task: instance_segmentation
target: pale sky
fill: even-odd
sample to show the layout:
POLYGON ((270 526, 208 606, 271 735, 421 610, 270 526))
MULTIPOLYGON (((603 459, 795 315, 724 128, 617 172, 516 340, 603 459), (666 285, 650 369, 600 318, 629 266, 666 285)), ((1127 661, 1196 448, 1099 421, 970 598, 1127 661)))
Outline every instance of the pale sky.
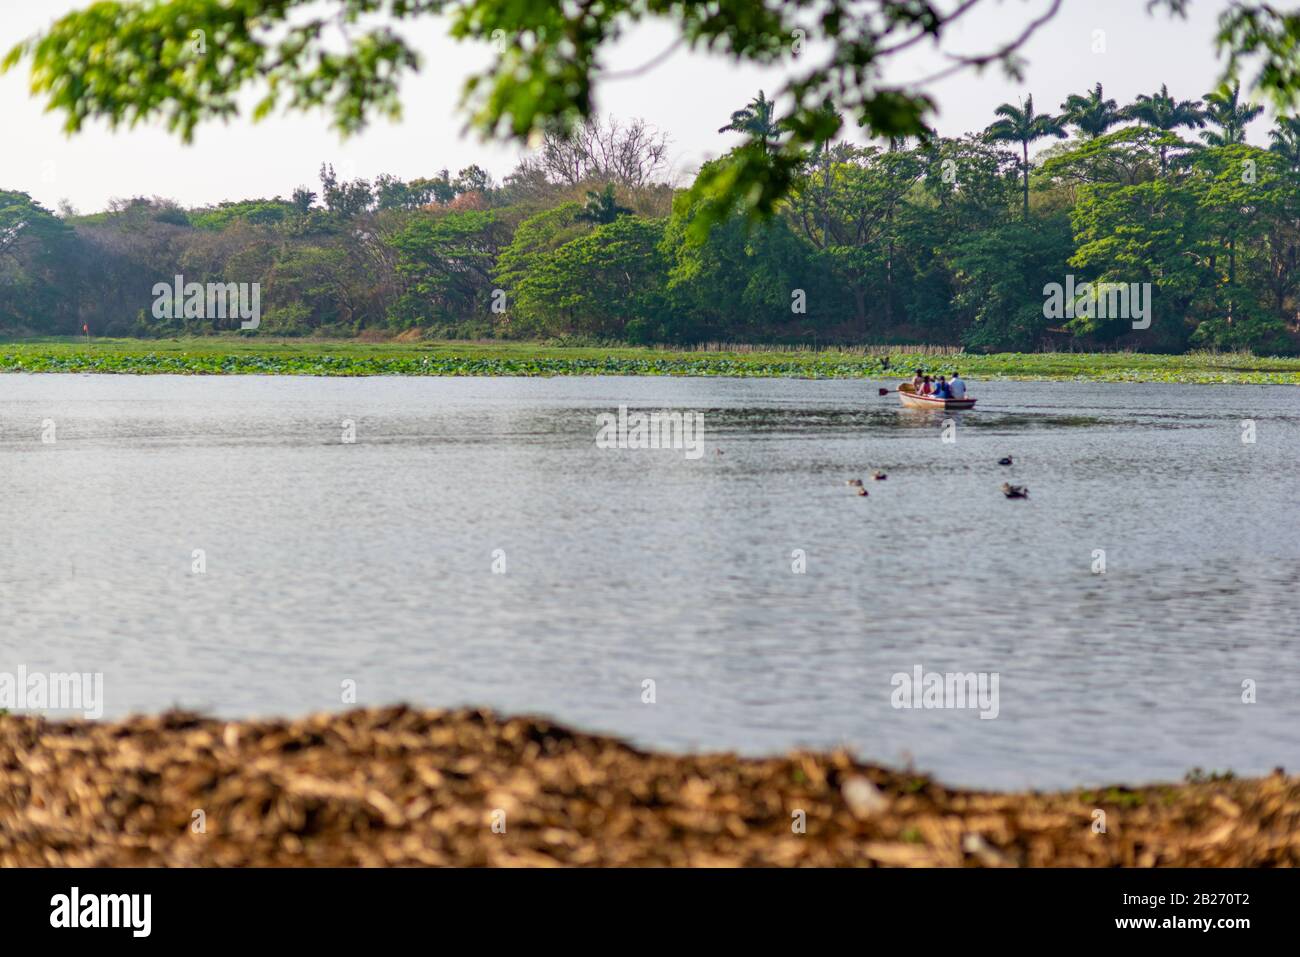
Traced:
MULTIPOLYGON (((522 150, 463 133, 464 115, 456 108, 463 79, 490 61, 489 47, 448 39, 445 20, 427 17, 409 37, 418 39, 426 67, 403 86, 404 118, 395 124, 381 118, 359 135, 342 141, 321 113, 277 115, 255 124, 246 118, 202 126, 189 147, 158 126, 110 131, 98 124, 69 139, 61 130, 62 115, 44 113, 43 102, 29 96, 25 64, 0 77, 0 188, 23 190, 51 209, 64 197, 83 213, 102 209, 110 198, 156 194, 192 206, 233 199, 289 195, 298 184, 316 188, 319 164, 332 161, 341 176, 372 178, 384 172, 408 179, 478 163, 499 179, 513 168, 522 150)), ((1065 0, 1062 10, 1021 51, 1028 62, 1023 85, 1007 80, 997 68, 980 75, 967 72, 929 88, 941 107, 936 126, 943 135, 955 135, 989 125, 994 107, 1032 92, 1038 111, 1055 111, 1070 92, 1084 93, 1098 80, 1121 105, 1166 83, 1177 99, 1197 98, 1215 86, 1222 66, 1212 47, 1215 23, 1228 0, 1193 0, 1186 21, 1146 12, 1146 0, 1065 0)), ((683 175, 734 145, 735 137, 715 132, 762 87, 771 94, 783 84, 783 71, 736 66, 726 59, 679 50, 650 71, 597 87, 600 113, 625 118, 640 117, 669 134, 675 169, 683 175)), ((1027 21, 1050 6, 1050 0, 988 0, 944 42, 949 52, 988 52, 1019 33, 1027 21)), ((0 54, 65 11, 87 6, 91 0, 0 0, 0 54)), ((674 39, 669 27, 651 24, 631 30, 605 60, 611 69, 630 70, 656 58, 674 39)), ((903 82, 934 72, 947 62, 927 44, 892 66, 888 81, 903 82)), ((1250 141, 1263 144, 1269 123, 1263 116, 1251 126, 1250 141)))

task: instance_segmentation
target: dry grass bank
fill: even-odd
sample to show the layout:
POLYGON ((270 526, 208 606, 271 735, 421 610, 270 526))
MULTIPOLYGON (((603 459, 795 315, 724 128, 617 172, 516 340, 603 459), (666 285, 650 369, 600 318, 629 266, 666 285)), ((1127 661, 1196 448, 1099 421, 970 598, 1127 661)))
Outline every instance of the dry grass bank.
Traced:
POLYGON ((0 716, 0 865, 524 865, 1247 866, 1300 864, 1300 778, 1284 776, 1090 792, 984 793, 949 789, 917 775, 857 764, 844 754, 798 754, 754 761, 724 754, 685 756, 643 753, 611 738, 578 733, 544 720, 500 717, 483 711, 424 711, 390 708, 318 715, 299 720, 227 722, 178 713, 107 723, 54 723, 26 716, 0 716), (1106 833, 1093 833, 1094 811, 1105 811, 1106 833), (806 817, 806 833, 793 832, 799 811, 806 817))

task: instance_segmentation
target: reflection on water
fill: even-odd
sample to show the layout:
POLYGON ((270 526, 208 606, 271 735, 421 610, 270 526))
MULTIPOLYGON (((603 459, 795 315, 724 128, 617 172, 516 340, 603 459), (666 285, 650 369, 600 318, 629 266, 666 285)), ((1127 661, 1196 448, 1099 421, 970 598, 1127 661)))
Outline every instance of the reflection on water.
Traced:
POLYGON ((977 413, 905 411, 870 382, 700 379, 368 379, 0 376, 0 600, 5 612, 0 669, 103 671, 108 715, 180 705, 236 716, 341 708, 341 683, 355 680, 359 703, 476 704, 544 714, 651 746, 763 752, 847 744, 865 759, 913 763, 959 785, 1043 787, 1180 777, 1193 766, 1259 773, 1300 759, 1296 506, 1300 408, 1292 387, 976 382, 977 413), (618 408, 704 410, 706 455, 596 449, 596 414, 618 408), (915 669, 999 673, 999 717, 982 721, 975 711, 893 708, 891 677, 915 669), (1032 489, 1029 501, 1007 501, 997 489, 1007 479, 1032 489), (204 550, 207 573, 191 574, 193 550, 204 550), (1242 420, 1254 420, 1258 441, 1242 443, 1242 420), (57 442, 41 443, 43 420, 55 422, 57 442), (656 703, 642 703, 644 680, 655 681, 656 703), (355 423, 356 443, 342 442, 342 421, 355 423), (1256 685, 1257 704, 1241 703, 1246 681, 1256 685), (955 442, 943 441, 946 418, 956 423, 955 442), (845 485, 866 478, 865 498, 845 485), (1091 571, 1101 550, 1106 574, 1091 571))

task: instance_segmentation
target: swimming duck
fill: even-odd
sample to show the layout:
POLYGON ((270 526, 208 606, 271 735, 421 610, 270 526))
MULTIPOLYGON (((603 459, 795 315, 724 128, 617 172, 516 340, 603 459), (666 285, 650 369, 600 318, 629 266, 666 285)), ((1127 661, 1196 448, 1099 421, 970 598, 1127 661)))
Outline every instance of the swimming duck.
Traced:
POLYGON ((873 480, 879 481, 887 479, 887 474, 882 471, 876 470, 872 475, 873 480))
POLYGON ((851 487, 862 487, 864 482, 859 478, 855 478, 853 479, 849 479, 846 484, 851 487))
POLYGON ((856 487, 856 492, 858 496, 868 496, 869 494, 866 488, 860 485, 856 487))
POLYGON ((998 459, 998 464, 1002 466, 1009 466, 1013 464, 1013 459, 1009 456, 998 459))
POLYGON ((1012 485, 1004 482, 1001 487, 1003 494, 1008 498, 1028 498, 1028 487, 1012 485))

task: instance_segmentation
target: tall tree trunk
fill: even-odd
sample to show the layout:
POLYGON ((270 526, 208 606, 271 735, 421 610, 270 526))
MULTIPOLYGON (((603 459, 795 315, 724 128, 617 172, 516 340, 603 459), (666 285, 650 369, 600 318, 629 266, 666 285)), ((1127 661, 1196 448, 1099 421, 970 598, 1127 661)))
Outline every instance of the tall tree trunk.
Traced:
POLYGON ((892 310, 893 278, 892 272, 894 249, 892 226, 893 222, 893 209, 891 205, 887 218, 889 237, 887 244, 885 320, 886 328, 892 328, 893 320, 892 310))
POLYGON ((824 187, 821 198, 822 212, 822 242, 823 248, 829 244, 830 228, 829 199, 832 182, 832 158, 830 154, 830 143, 823 145, 824 173, 824 187))
POLYGON ((1230 238, 1228 243, 1229 251, 1229 291, 1228 312, 1227 323, 1232 326, 1234 316, 1235 265, 1235 238, 1230 238))
POLYGON ((1023 168, 1023 201, 1024 219, 1027 221, 1029 217, 1029 167, 1027 150, 1028 140, 1022 141, 1023 168))
POLYGON ((856 320, 863 330, 864 342, 867 329, 867 320, 865 302, 865 293, 860 285, 854 284, 851 288, 855 304, 856 320))

